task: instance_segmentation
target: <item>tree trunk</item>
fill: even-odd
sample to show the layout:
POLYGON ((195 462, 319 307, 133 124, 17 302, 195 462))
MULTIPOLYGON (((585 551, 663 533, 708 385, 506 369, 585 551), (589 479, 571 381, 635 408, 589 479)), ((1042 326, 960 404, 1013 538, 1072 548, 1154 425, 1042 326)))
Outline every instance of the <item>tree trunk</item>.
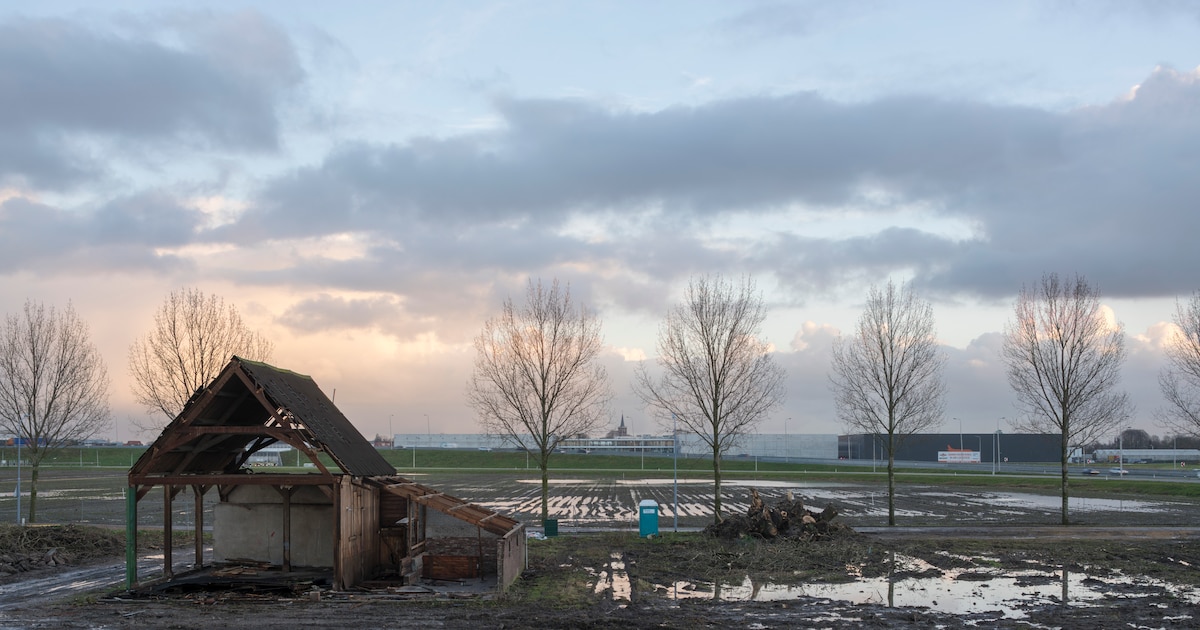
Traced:
POLYGON ((39 466, 36 462, 32 464, 31 475, 29 505, 29 513, 28 522, 32 523, 36 522, 37 485, 39 476, 39 466))
POLYGON ((714 522, 719 523, 723 520, 721 515, 722 513, 721 473, 721 466, 720 451, 714 446, 713 455, 714 481, 714 522))
POLYGON ((888 526, 895 526, 895 507, 894 454, 894 449, 891 444, 889 447, 888 462, 888 526))
POLYGON ((548 517, 548 459, 543 451, 539 464, 541 471, 541 518, 544 522, 548 517))
POLYGON ((1069 525, 1069 497, 1068 452, 1067 433, 1064 428, 1062 439, 1061 452, 1061 520, 1063 525, 1069 525))

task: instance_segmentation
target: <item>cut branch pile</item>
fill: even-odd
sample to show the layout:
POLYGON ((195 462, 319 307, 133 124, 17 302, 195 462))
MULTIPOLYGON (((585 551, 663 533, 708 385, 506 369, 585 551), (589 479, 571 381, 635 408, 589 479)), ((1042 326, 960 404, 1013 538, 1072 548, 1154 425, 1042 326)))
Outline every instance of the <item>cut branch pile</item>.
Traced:
POLYGON ((29 571, 81 564, 97 558, 115 557, 123 551, 125 542, 121 532, 77 525, 33 526, 6 525, 0 525, 0 578, 29 571))
POLYGON ((709 525, 704 531, 707 535, 722 538, 738 538, 744 536, 752 536, 767 539, 784 538, 811 540, 819 539, 834 533, 853 531, 848 527, 832 522, 839 512, 831 503, 818 513, 806 508, 801 500, 793 496, 791 492, 773 505, 766 505, 755 489, 751 489, 751 503, 746 515, 734 515, 720 522, 709 525))

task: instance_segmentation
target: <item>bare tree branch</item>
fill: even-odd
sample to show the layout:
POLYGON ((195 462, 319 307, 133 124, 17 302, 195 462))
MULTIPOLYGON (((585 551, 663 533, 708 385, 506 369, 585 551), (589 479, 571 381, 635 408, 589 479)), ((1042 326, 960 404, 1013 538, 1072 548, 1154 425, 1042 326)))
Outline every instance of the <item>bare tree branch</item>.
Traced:
POLYGON ((528 285, 525 305, 519 310, 510 299, 505 300, 501 316, 487 321, 475 342, 476 354, 475 367, 467 389, 468 402, 474 408, 485 431, 499 435, 537 458, 542 477, 541 516, 548 519, 548 466, 550 457, 563 439, 592 431, 607 422, 607 403, 611 397, 606 371, 597 361, 603 348, 600 321, 592 311, 572 305, 569 287, 561 290, 557 280, 548 288, 531 280, 528 285))
POLYGON ((867 433, 887 436, 885 447, 888 453, 888 525, 895 525, 894 453, 905 437, 937 427, 942 421, 944 390, 942 375, 945 358, 937 341, 931 304, 916 298, 909 286, 898 290, 890 281, 883 291, 872 286, 864 310, 853 333, 847 337, 839 336, 833 345, 831 378, 839 418, 849 427, 867 433))
POLYGON ((1186 304, 1177 303, 1174 317, 1175 331, 1164 349, 1168 363, 1159 374, 1159 383, 1168 406, 1158 412, 1158 418, 1164 426, 1178 433, 1200 437, 1200 292, 1195 292, 1186 304))
POLYGON ((750 432, 770 410, 783 402, 785 371, 773 361, 769 345, 758 339, 766 310, 752 280, 744 279, 737 285, 716 276, 695 278, 689 283, 684 302, 671 310, 660 328, 658 343, 658 364, 662 371, 661 379, 652 377, 643 362, 638 368, 633 388, 646 404, 656 409, 661 420, 675 418, 684 429, 698 436, 711 450, 714 470, 714 519, 721 521, 721 457, 743 437, 750 432))
POLYGON ((1017 397, 1022 416, 1012 425, 1018 430, 1040 433, 1054 432, 1060 434, 1062 523, 1069 524, 1069 487, 1068 464, 1071 447, 1089 444, 1126 420, 1132 412, 1132 406, 1123 392, 1116 391, 1125 354, 1123 327, 1119 324, 1111 325, 1101 311, 1100 292, 1079 275, 1068 281, 1061 280, 1057 274, 1046 274, 1034 289, 1023 289, 1014 307, 1015 318, 1006 327, 1003 355, 1008 367, 1008 380, 1017 397))
POLYGON ((159 430, 178 415, 194 393, 215 378, 234 355, 257 361, 269 361, 274 346, 266 338, 245 326, 236 308, 215 295, 206 295, 198 289, 187 288, 170 293, 155 315, 154 329, 132 344, 129 351, 129 373, 132 378, 131 388, 136 400, 155 419, 134 424, 145 433, 159 430))
POLYGON ((7 314, 0 338, 0 427, 23 442, 23 456, 27 458, 32 469, 28 521, 36 522, 37 488, 40 464, 49 453, 68 444, 75 444, 99 434, 110 426, 108 399, 109 378, 101 356, 90 340, 90 332, 70 304, 61 312, 41 304, 27 301, 21 314, 7 314))

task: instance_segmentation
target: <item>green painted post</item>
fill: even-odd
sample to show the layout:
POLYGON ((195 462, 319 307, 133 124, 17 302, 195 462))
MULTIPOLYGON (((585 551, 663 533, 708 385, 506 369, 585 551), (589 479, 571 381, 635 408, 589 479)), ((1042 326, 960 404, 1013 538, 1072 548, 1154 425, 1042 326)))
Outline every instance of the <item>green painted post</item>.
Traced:
POLYGON ((137 503, 136 488, 131 486, 126 489, 126 583, 127 589, 133 589, 137 583, 137 503))

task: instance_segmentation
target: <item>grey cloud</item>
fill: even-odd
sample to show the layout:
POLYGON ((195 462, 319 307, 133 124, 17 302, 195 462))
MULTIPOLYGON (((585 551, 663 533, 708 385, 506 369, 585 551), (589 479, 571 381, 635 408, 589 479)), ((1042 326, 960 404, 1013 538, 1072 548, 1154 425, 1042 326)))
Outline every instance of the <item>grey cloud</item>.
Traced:
POLYGON ((1192 236, 1200 227, 1200 213, 1195 212, 1195 200, 1200 197, 1200 153, 1194 149, 1200 145, 1200 75, 1159 68, 1139 87, 1134 98, 1072 112, 1066 118, 1061 137, 1062 155, 1058 159, 1009 173, 981 179, 949 201, 982 224, 985 239, 973 247, 963 249, 945 268, 922 278, 930 287, 950 291, 972 291, 992 297, 1013 293, 1018 285, 991 286, 999 276, 1013 275, 1033 283, 1045 271, 1080 272, 1096 282, 1108 295, 1126 297, 1162 296, 1190 291, 1196 283, 1190 271, 1200 265, 1200 250, 1195 249, 1192 236))
POLYGON ((183 245, 189 242, 202 216, 194 210, 180 206, 169 196, 156 192, 147 193, 114 200, 97 209, 82 211, 65 210, 17 197, 0 204, 0 270, 70 269, 72 264, 89 271, 101 271, 113 268, 135 268, 153 265, 165 269, 180 264, 170 257, 160 257, 154 251, 156 247, 183 245))
POLYGON ((0 153, 0 181, 20 177, 39 186, 67 185, 102 169, 99 155, 81 156, 82 139, 112 140, 115 147, 133 141, 171 142, 226 149, 263 151, 277 148, 279 128, 276 114, 282 95, 304 77, 290 41, 278 28, 256 13, 226 15, 190 14, 155 23, 139 21, 126 33, 62 19, 12 19, 0 26, 0 136, 13 143, 0 153), (181 43, 170 47, 160 41, 170 38, 181 43))
POLYGON ((816 0, 802 0, 787 2, 764 2, 735 4, 730 6, 743 7, 735 14, 715 24, 717 32, 727 37, 733 42, 740 45, 755 44, 765 38, 788 37, 803 37, 826 28, 831 24, 839 22, 851 14, 870 9, 872 2, 841 3, 829 3, 816 0))
POLYGON ((466 223, 528 221, 555 226, 579 212, 602 210, 629 214, 659 203, 668 210, 700 213, 772 207, 795 202, 834 206, 855 198, 862 184, 887 185, 900 195, 918 199, 943 196, 982 177, 1014 169, 1019 162, 1040 162, 1055 154, 1059 124, 1054 116, 1030 110, 947 103, 927 98, 896 99, 861 105, 842 105, 803 92, 778 98, 749 98, 651 113, 613 112, 575 101, 501 100, 497 106, 507 125, 505 130, 443 139, 418 139, 403 145, 354 144, 340 148, 318 166, 276 181, 264 191, 261 206, 239 229, 277 227, 290 217, 294 232, 371 227, 390 230, 415 220, 453 226, 466 223))
POLYGON ((1144 82, 1134 98, 1063 113, 914 96, 845 104, 807 93, 737 99, 647 113, 608 110, 579 101, 503 100, 496 103, 505 123, 503 129, 442 139, 419 138, 402 145, 353 144, 339 148, 322 163, 271 182, 242 221, 208 237, 246 241, 347 231, 375 232, 393 240, 414 260, 433 261, 432 245, 442 247, 441 266, 536 273, 567 261, 608 263, 663 283, 697 272, 738 270, 776 274, 799 295, 850 280, 876 281, 898 270, 912 271, 916 284, 933 296, 971 295, 989 300, 1009 296, 1047 271, 1082 272, 1113 296, 1164 295, 1191 290, 1200 253, 1190 241, 1200 223, 1193 201, 1200 197, 1200 117, 1200 84, 1195 74, 1159 69, 1144 82), (712 217, 777 213, 793 204, 837 217, 849 206, 880 222, 876 234, 843 238, 805 236, 802 226, 732 250, 702 244, 699 231, 712 217), (922 230, 892 227, 890 212, 915 204, 933 214, 972 226, 976 233, 964 240, 922 230), (559 228, 582 214, 646 227, 612 242, 594 243, 560 235, 559 228), (864 197, 864 189, 884 191, 884 201, 864 197))
POLYGON ((348 299, 322 294, 292 306, 279 317, 280 322, 293 329, 311 333, 332 330, 342 330, 355 328, 366 329, 388 326, 400 319, 403 310, 399 300, 393 297, 380 297, 357 299, 348 299))

